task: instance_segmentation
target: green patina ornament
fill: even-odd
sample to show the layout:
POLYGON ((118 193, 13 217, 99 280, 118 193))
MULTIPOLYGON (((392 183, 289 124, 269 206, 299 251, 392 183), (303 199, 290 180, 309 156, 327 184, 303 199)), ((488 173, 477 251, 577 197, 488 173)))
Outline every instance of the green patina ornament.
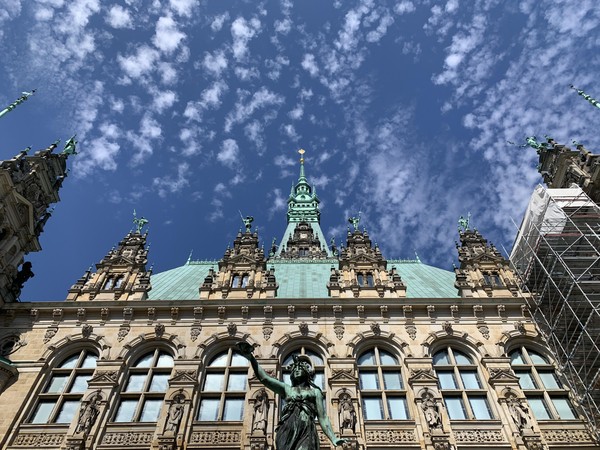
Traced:
POLYGON ((573 89, 581 96, 591 104, 596 107, 600 109, 600 102, 593 98, 582 90, 578 89, 572 85, 570 85, 570 88, 573 89))
POLYGON ((30 92, 22 92, 22 95, 14 102, 9 105, 1 111, 0 112, 0 118, 4 116, 14 109, 19 105, 25 101, 37 91, 34 89, 30 92))
POLYGON ((76 146, 77 142, 75 139, 76 135, 74 135, 66 141, 62 154, 67 155, 74 155, 78 154, 76 151, 76 146))
POLYGON ((464 232, 469 230, 470 225, 470 221, 471 215, 469 211, 466 218, 464 216, 460 216, 459 220, 458 221, 458 228, 459 232, 464 232))
POLYGON ((361 213, 359 210, 358 216, 354 217, 354 216, 349 218, 347 222, 351 223, 354 229, 354 231, 358 231, 358 227, 360 222, 360 217, 361 213))
POLYGON ((293 355, 293 362, 290 372, 291 385, 285 383, 268 375, 253 356, 253 346, 245 342, 237 342, 236 347, 240 354, 249 360, 258 379, 263 385, 285 399, 285 405, 282 411, 276 431, 275 450, 319 450, 319 438, 315 422, 317 418, 322 430, 335 447, 347 443, 346 439, 335 437, 330 421, 325 412, 322 391, 313 381, 315 372, 310 358, 305 355, 293 355))
POLYGON ((137 217, 135 209, 134 209, 133 213, 134 219, 133 217, 133 222, 136 228, 136 233, 141 234, 143 227, 149 223, 147 219, 142 216, 143 217, 137 218, 137 217))

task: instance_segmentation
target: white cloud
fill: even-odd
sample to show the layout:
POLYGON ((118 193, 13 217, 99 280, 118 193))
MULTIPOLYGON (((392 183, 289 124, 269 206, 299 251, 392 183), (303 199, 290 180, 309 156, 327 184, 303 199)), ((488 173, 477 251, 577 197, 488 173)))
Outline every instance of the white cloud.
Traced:
POLYGON ((395 12, 400 15, 408 13, 414 12, 416 9, 412 1, 406 0, 402 0, 397 3, 394 8, 395 12))
POLYGON ((234 72, 239 79, 243 81, 247 81, 255 78, 259 78, 259 73, 257 69, 253 67, 250 68, 237 66, 239 67, 235 67, 234 72))
POLYGON ((117 61, 124 72, 131 78, 139 78, 155 69, 155 64, 159 56, 158 51, 146 45, 142 45, 135 50, 138 50, 134 54, 127 56, 117 55, 117 61))
POLYGON ((386 34, 388 27, 394 23, 394 18, 390 15, 386 14, 381 20, 376 30, 371 31, 367 33, 366 40, 372 43, 377 42, 386 34))
POLYGON ((225 22, 225 21, 229 20, 229 14, 230 13, 226 12, 222 14, 215 16, 211 24, 211 27, 212 31, 217 32, 221 30, 225 22))
POLYGON ((128 10, 119 5, 113 5, 110 9, 105 19, 106 23, 112 27, 117 29, 126 28, 132 28, 132 19, 130 14, 128 10))
POLYGON ((173 11, 175 11, 179 15, 188 17, 192 16, 192 11, 194 6, 198 4, 198 0, 169 0, 170 5, 173 11))
POLYGON ((315 77, 319 73, 319 69, 317 65, 315 60, 315 56, 312 54, 305 54, 303 57, 302 64, 301 62, 302 68, 303 68, 308 71, 311 76, 315 77))
POLYGON ((270 202, 269 214, 269 218, 273 217, 275 213, 285 211, 287 208, 287 199, 282 193, 281 189, 277 188, 271 191, 268 195, 270 202))
POLYGON ((187 162, 178 163, 177 170, 177 175, 174 177, 170 176, 158 177, 154 178, 152 183, 153 187, 158 193, 160 197, 165 197, 169 194, 178 193, 189 184, 188 178, 190 173, 189 166, 187 162))
POLYGON ((233 139, 226 139, 222 144, 219 152, 217 155, 217 160, 226 166, 230 168, 234 168, 239 159, 239 148, 237 142, 233 139))
POLYGON ((225 131, 228 132, 232 130, 233 125, 244 122, 254 114, 258 110, 266 108, 270 106, 280 106, 284 101, 284 97, 269 90, 265 87, 263 87, 253 94, 251 99, 247 102, 244 101, 247 95, 243 91, 239 91, 238 94, 240 98, 236 103, 234 110, 227 115, 225 121, 225 131))
POLYGON ((299 104, 287 114, 293 120, 297 120, 301 119, 304 113, 304 110, 302 105, 299 104))
POLYGON ((158 122, 149 114, 145 114, 141 119, 138 133, 131 131, 126 132, 126 137, 137 151, 134 154, 131 159, 131 164, 134 166, 138 166, 148 159, 153 153, 153 149, 154 141, 159 140, 162 135, 162 128, 158 122))
POLYGON ((261 23, 257 18, 253 18, 248 21, 242 17, 238 17, 231 25, 231 33, 233 38, 233 42, 232 46, 234 58, 239 61, 244 59, 248 50, 248 42, 260 31, 261 23))
POLYGON ((157 48, 166 53, 171 53, 178 48, 182 40, 186 38, 186 34, 179 30, 177 24, 173 18, 169 16, 159 17, 156 26, 156 32, 153 38, 153 42, 157 48))
POLYGON ((205 54, 202 64, 205 70, 206 70, 215 76, 219 76, 228 66, 228 62, 223 51, 219 50, 214 52, 214 54, 208 53, 205 54))
POLYGON ((158 70, 160 74, 162 83, 168 85, 174 84, 178 78, 178 71, 174 68, 172 64, 165 62, 160 62, 158 65, 158 70))
POLYGON ((282 126, 283 131, 284 131, 288 138, 295 142, 297 142, 300 138, 295 129, 295 127, 291 124, 287 124, 282 126))
POLYGON ((153 104, 154 109, 161 114, 165 109, 169 108, 174 104, 177 99, 177 95, 174 91, 168 90, 166 91, 159 91, 154 93, 153 104))
POLYGON ((98 128, 101 135, 88 141, 84 140, 80 142, 78 150, 81 154, 74 162, 74 173, 79 177, 89 176, 97 167, 102 170, 113 171, 117 169, 117 163, 116 159, 120 150, 120 146, 116 141, 121 134, 120 130, 115 124, 103 123, 98 128))
POLYGON ((266 150, 264 146, 264 127, 259 121, 255 120, 246 125, 244 128, 244 133, 248 140, 252 142, 256 147, 259 155, 263 155, 266 150))

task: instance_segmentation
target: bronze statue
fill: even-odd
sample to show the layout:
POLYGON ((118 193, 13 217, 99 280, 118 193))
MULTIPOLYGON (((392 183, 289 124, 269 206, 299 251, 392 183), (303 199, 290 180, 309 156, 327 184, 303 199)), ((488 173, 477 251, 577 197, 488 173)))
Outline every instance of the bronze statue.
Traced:
POLYGON ((319 438, 315 424, 316 417, 324 433, 335 446, 343 445, 347 440, 335 436, 329 419, 326 414, 323 403, 323 394, 320 388, 313 383, 314 371, 310 357, 303 355, 293 356, 294 361, 291 368, 291 386, 268 375, 253 356, 253 347, 246 342, 239 342, 235 345, 240 354, 249 360, 256 375, 260 382, 268 388, 285 399, 285 405, 281 413, 280 420, 276 431, 275 450, 319 450, 319 438))

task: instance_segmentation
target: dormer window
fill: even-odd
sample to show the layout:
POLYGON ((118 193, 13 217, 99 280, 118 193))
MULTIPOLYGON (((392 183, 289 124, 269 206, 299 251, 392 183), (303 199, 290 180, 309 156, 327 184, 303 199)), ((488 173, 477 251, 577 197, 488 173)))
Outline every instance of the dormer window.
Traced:
POLYGON ((114 289, 118 289, 121 287, 124 280, 124 276, 120 276, 116 278, 113 287, 114 289))
POLYGON ((367 276, 367 285, 368 287, 372 287, 374 286, 374 282, 373 275, 370 273, 368 273, 367 276))
POLYGON ((503 286, 502 280, 500 279, 499 275, 495 274, 485 273, 483 275, 484 279, 484 283, 489 286, 494 286, 499 287, 503 286))
POLYGON ((363 287, 364 285, 364 275, 362 273, 358 273, 357 276, 357 282, 359 286, 363 287))
POLYGON ((247 287, 249 279, 249 275, 248 274, 244 274, 242 278, 242 283, 241 287, 243 288, 247 287))
POLYGON ((231 286, 232 288, 236 288, 240 287, 240 276, 237 274, 235 274, 232 279, 231 286))
POLYGON ((105 282, 103 288, 103 290, 107 290, 112 289, 113 285, 113 279, 112 277, 108 277, 105 282))

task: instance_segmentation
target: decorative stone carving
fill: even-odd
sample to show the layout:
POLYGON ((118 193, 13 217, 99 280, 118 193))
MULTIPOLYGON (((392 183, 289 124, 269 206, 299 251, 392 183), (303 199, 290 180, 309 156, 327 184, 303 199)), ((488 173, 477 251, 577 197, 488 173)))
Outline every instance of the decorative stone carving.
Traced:
POLYGON ((152 307, 149 307, 147 310, 148 322, 152 323, 155 319, 156 313, 156 308, 152 307))
POLYGON ((196 384, 197 382, 197 372, 194 370, 176 370, 173 376, 169 380, 169 386, 196 384))
POLYGON ((576 430, 570 429, 554 429, 550 430, 543 430, 542 433, 546 441, 551 442, 562 443, 585 442, 593 442, 593 440, 589 433, 585 430, 581 429, 576 430))
POLYGON ((376 322, 373 322, 370 326, 371 330, 375 335, 379 336, 381 333, 381 329, 380 325, 376 322))
POLYGON ((241 439, 241 433, 236 431, 207 431, 203 432, 192 432, 190 439, 190 443, 195 444, 211 444, 215 445, 222 444, 238 444, 241 439))
POLYGON ((381 430, 370 430, 366 431, 366 441, 373 443, 388 443, 395 444, 399 442, 415 442, 415 434, 413 430, 381 430))
POLYGON ((343 381, 344 382, 349 382, 354 385, 357 381, 357 378, 353 375, 354 373, 353 369, 333 369, 333 374, 329 381, 330 383, 335 382, 343 381))
POLYGON ((234 322, 230 322, 227 326, 227 329, 230 336, 234 336, 236 334, 237 330, 237 326, 234 322))
POLYGON ((273 325, 271 324, 264 324, 263 327, 263 331, 264 339, 268 341, 270 338, 273 332, 273 325))
POLYGON ((102 396, 99 390, 90 398, 88 402, 82 404, 80 411, 75 433, 86 435, 90 432, 100 412, 100 408, 102 401, 102 396))
POLYGON ((318 319, 318 305, 311 305, 310 309, 313 322, 316 322, 318 319))
POLYGON ((453 327, 451 322, 447 321, 442 324, 443 329, 446 333, 451 334, 453 333, 453 327))
POLYGON ((439 407, 432 393, 426 390, 422 398, 421 407, 424 413, 425 419, 430 431, 442 428, 442 420, 439 407))
POLYGON ((511 393, 506 397, 506 401, 508 408, 510 414, 514 422, 517 426, 520 432, 527 430, 533 431, 534 428, 532 422, 531 416, 528 408, 524 400, 519 399, 516 395, 511 393))
POLYGON ((102 321, 105 322, 107 321, 109 314, 109 309, 107 308, 101 308, 100 312, 101 318, 102 321))
POLYGON ((49 327, 46 331, 44 337, 43 342, 46 343, 50 341, 57 333, 58 329, 57 327, 49 327))
POLYGON ((513 323, 515 328, 519 333, 523 334, 527 331, 526 330, 524 323, 521 321, 517 321, 513 323))
POLYGON ((172 307, 170 311, 171 315, 171 318, 172 322, 176 322, 178 320, 179 316, 179 308, 177 307, 172 307))
POLYGON ((158 337, 162 337, 165 331, 165 325, 161 323, 159 323, 154 326, 155 334, 158 337))
POLYGON ((86 317, 86 309, 84 308, 78 308, 77 311, 77 320, 80 322, 84 321, 86 317))
POLYGON ((309 327, 307 323, 303 321, 298 325, 300 333, 304 336, 308 335, 309 329, 309 327))
POLYGON ((417 330, 416 326, 412 325, 407 325, 406 324, 405 329, 411 340, 416 340, 417 330))
POLYGON ((489 369, 490 375, 489 382, 492 386, 498 383, 504 384, 508 382, 509 383, 519 383, 519 378, 513 373, 511 369, 491 368, 489 369))
POLYGON ((39 310, 35 308, 33 309, 31 309, 30 314, 32 321, 37 321, 39 317, 39 310))
POLYGON ((59 434, 55 434, 45 433, 41 434, 37 433, 29 433, 25 434, 19 434, 16 439, 13 445, 18 446, 22 446, 30 448, 39 447, 51 447, 60 446, 63 442, 65 437, 63 433, 59 434))
POLYGON ((269 398, 266 390, 263 388, 258 391, 258 392, 255 398, 253 408, 252 434, 266 435, 268 417, 269 405, 269 398))
POLYGON ((490 337, 490 331, 488 326, 486 325, 480 324, 482 325, 478 325, 477 327, 479 331, 486 340, 488 340, 490 337))
POLYGON ((19 335, 11 335, 3 338, 0 344, 0 356, 7 356, 17 351, 18 349, 27 345, 27 342, 21 339, 19 335))
POLYGON ((131 445, 150 444, 153 439, 153 433, 119 432, 117 433, 109 433, 105 434, 102 440, 102 444, 109 445, 131 445))
POLYGON ((52 313, 52 317, 55 322, 59 322, 62 319, 63 315, 63 309, 61 308, 55 308, 52 313))
POLYGON ((498 442, 503 442, 504 438, 502 432, 499 430, 454 430, 454 436, 457 442, 475 442, 479 443, 498 442))
POLYGON ((184 410, 184 405, 185 397, 181 392, 174 397, 172 402, 169 407, 167 414, 167 418, 164 431, 167 434, 171 434, 176 435, 180 425, 183 416, 184 410))
POLYGON ((339 414, 340 432, 346 429, 351 430, 354 434, 356 431, 357 415, 350 394, 344 391, 339 398, 338 410, 339 414))
POLYGON ((130 330, 130 327, 127 325, 121 325, 118 332, 117 339, 119 342, 123 341, 128 334, 130 330))
POLYGON ((116 384, 118 379, 118 371, 109 371, 95 370, 93 377, 88 380, 88 386, 97 385, 105 385, 112 386, 116 384))
POLYGON ((410 374, 408 381, 410 385, 417 381, 425 381, 437 384, 438 380, 437 376, 435 374, 432 369, 411 369, 410 374))
POLYGON ((219 323, 222 324, 224 321, 225 320, 226 308, 225 306, 218 306, 217 310, 219 323))
POLYGON ((344 334, 345 328, 343 324, 339 324, 334 325, 334 332, 337 338, 340 340, 342 339, 344 334))
POLYGON ((89 338, 91 334, 93 331, 93 326, 89 324, 83 324, 81 330, 82 336, 85 338, 89 338))
POLYGON ((201 332, 201 326, 197 325, 194 326, 190 328, 190 336, 192 341, 196 341, 199 336, 201 332))

